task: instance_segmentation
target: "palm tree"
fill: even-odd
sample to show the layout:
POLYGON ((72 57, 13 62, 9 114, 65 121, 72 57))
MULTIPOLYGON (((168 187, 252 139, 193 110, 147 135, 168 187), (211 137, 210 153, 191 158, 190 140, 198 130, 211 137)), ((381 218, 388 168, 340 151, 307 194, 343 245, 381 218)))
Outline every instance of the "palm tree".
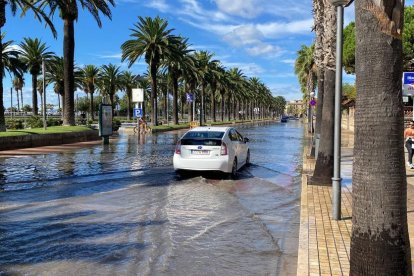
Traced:
POLYGON ((131 118, 131 109, 132 91, 133 87, 136 87, 136 79, 134 75, 133 75, 131 71, 124 71, 126 72, 122 72, 120 77, 121 79, 121 85, 122 87, 125 91, 127 98, 127 120, 130 120, 131 118))
POLYGON ((15 76, 13 80, 13 87, 15 90, 17 95, 18 105, 18 109, 20 112, 19 90, 21 93, 21 105, 23 108, 23 97, 22 92, 24 85, 24 79, 22 76, 16 75, 15 76))
POLYGON ((315 134, 318 137, 320 134, 321 125, 322 121, 322 116, 324 92, 324 77, 325 67, 324 62, 325 52, 323 43, 324 25, 324 17, 325 1, 321 0, 313 0, 314 27, 316 35, 316 39, 314 45, 314 60, 316 67, 318 98, 316 113, 316 117, 315 134))
POLYGON ((173 94, 173 120, 174 124, 178 124, 179 120, 178 119, 178 79, 182 76, 185 71, 194 70, 194 61, 193 57, 188 54, 193 51, 188 48, 188 42, 187 44, 188 39, 181 38, 181 42, 173 46, 177 48, 175 51, 176 54, 167 56, 164 61, 165 66, 167 66, 170 80, 171 82, 173 94))
POLYGON ((309 125, 308 130, 309 132, 313 132, 312 125, 310 110, 311 107, 309 103, 310 97, 310 93, 314 91, 315 87, 316 71, 316 66, 314 60, 314 45, 307 47, 306 45, 302 45, 301 49, 298 52, 298 56, 295 62, 295 73, 297 74, 305 102, 307 102, 308 110, 308 121, 309 125))
POLYGON ((352 231, 350 255, 350 275, 412 275, 411 256, 407 222, 407 187, 403 145, 403 127, 402 72, 403 60, 401 34, 403 21, 390 21, 396 18, 401 18, 405 7, 398 1, 385 1, 388 6, 378 6, 384 4, 365 0, 355 1, 356 19, 356 75, 357 103, 355 117, 355 137, 354 160, 352 180, 352 231), (386 28, 393 23, 393 28, 386 28))
POLYGON ((90 102, 89 106, 89 110, 92 122, 94 119, 94 104, 93 95, 95 91, 95 83, 99 75, 99 68, 94 65, 87 65, 82 68, 81 73, 82 71, 82 79, 84 90, 84 91, 88 93, 90 97, 89 102, 90 102))
POLYGON ((50 60, 54 55, 54 53, 47 51, 48 47, 40 39, 36 38, 35 39, 29 38, 24 38, 23 41, 19 45, 21 49, 20 52, 20 58, 26 65, 29 71, 32 76, 32 103, 34 115, 38 115, 37 84, 37 78, 41 71, 42 64, 42 60, 50 60))
POLYGON ((171 34, 174 29, 167 29, 168 25, 167 21, 157 16, 156 18, 146 17, 138 17, 139 21, 138 23, 134 24, 134 28, 131 29, 132 33, 129 35, 134 38, 127 41, 122 44, 122 61, 127 59, 130 68, 143 54, 145 57, 145 62, 150 66, 151 89, 152 121, 154 125, 158 125, 157 106, 157 73, 162 60, 168 56, 174 56, 177 48, 174 46, 181 42, 181 38, 178 37, 171 34))
POLYGON ((228 119, 230 122, 231 118, 231 109, 233 112, 233 116, 235 120, 235 106, 236 98, 238 94, 243 88, 244 79, 245 77, 243 73, 240 69, 236 68, 231 68, 228 73, 229 73, 230 89, 229 88, 227 108, 228 119), (231 104, 233 104, 233 109, 231 108, 231 104))
POLYGON ((99 76, 104 94, 108 95, 109 96, 112 107, 113 113, 114 114, 115 107, 115 103, 114 98, 116 92, 120 87, 121 89, 121 80, 120 78, 121 74, 120 67, 112 64, 108 64, 110 65, 103 65, 101 68, 99 76))
POLYGON ((318 154, 313 175, 310 182, 314 184, 329 185, 332 183, 333 171, 333 163, 334 111, 335 70, 336 37, 336 11, 334 6, 326 1, 324 9, 324 30, 323 43, 325 51, 324 60, 324 89, 321 128, 319 147, 318 154))
MULTIPOLYGON (((24 14, 29 8, 34 14, 35 18, 41 20, 45 20, 48 25, 51 29, 54 36, 56 36, 56 32, 52 23, 48 17, 42 11, 37 8, 33 6, 33 1, 29 0, 0 0, 0 33, 2 29, 6 23, 6 6, 7 4, 10 8, 14 16, 18 8, 25 12, 21 13, 24 14)), ((5 122, 4 112, 3 91, 3 84, 4 70, 5 64, 3 63, 5 59, 0 59, 0 120, 0 132, 6 131, 5 122)), ((0 35, 0 46, 4 51, 3 43, 2 41, 4 36, 0 35)))
POLYGON ((64 90, 65 104, 63 125, 75 125, 74 102, 75 80, 75 76, 74 69, 75 71, 74 56, 75 50, 74 27, 74 22, 78 20, 79 8, 79 4, 84 9, 90 12, 100 28, 102 24, 100 17, 100 13, 111 19, 111 14, 110 5, 115 6, 115 0, 74 0, 70 1, 66 0, 38 0, 38 6, 43 9, 48 6, 50 9, 50 15, 52 18, 56 11, 58 11, 60 16, 63 21, 64 29, 63 54, 64 52, 64 90))
MULTIPOLYGON (((58 100, 59 110, 61 107, 64 111, 65 104, 64 106, 64 64, 63 57, 58 57, 56 56, 51 60, 47 63, 46 78, 46 83, 48 84, 53 83, 53 87, 54 91, 58 96, 58 100)), ((63 111, 62 113, 62 120, 63 118, 63 111)))
MULTIPOLYGON (((63 110, 62 115, 62 120, 65 107, 64 86, 64 58, 55 56, 50 60, 46 64, 46 84, 54 83, 54 92, 58 95, 59 101, 59 109, 60 107, 60 101, 62 101, 62 105, 63 110)), ((82 73, 76 65, 74 69, 75 83, 75 88, 82 88, 82 83, 83 77, 82 73)))
POLYGON ((196 59, 195 66, 196 68, 201 77, 200 80, 201 97, 200 114, 200 126, 202 126, 206 120, 205 121, 204 115, 205 117, 205 110, 204 103, 205 91, 207 83, 208 83, 209 73, 213 66, 218 63, 218 60, 212 60, 213 54, 206 51, 197 51, 194 55, 195 61, 196 59))

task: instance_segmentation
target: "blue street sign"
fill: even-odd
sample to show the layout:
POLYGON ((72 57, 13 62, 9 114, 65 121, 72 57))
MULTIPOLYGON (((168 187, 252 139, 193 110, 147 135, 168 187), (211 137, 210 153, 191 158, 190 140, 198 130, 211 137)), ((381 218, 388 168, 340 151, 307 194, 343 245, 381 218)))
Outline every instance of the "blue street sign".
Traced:
POLYGON ((186 93, 186 100, 188 103, 192 103, 193 101, 193 94, 189 93, 186 93))
POLYGON ((133 116, 136 118, 141 118, 142 116, 142 108, 134 108, 133 111, 133 116))
POLYGON ((403 84, 414 84, 414 72, 404 72, 403 75, 403 84))
POLYGON ((414 94, 414 72, 404 72, 403 75, 403 83, 402 88, 403 96, 413 96, 414 94))

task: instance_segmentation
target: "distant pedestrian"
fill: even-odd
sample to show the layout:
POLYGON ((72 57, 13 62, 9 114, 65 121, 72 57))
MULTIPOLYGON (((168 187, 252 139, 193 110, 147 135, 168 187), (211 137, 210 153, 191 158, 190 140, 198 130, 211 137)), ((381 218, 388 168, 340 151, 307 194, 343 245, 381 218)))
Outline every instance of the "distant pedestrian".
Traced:
POLYGON ((414 135, 414 121, 410 121, 409 127, 405 129, 404 134, 405 141, 405 145, 407 149, 408 153, 408 159, 407 164, 411 170, 412 169, 414 168, 413 162, 412 164, 413 154, 414 135))

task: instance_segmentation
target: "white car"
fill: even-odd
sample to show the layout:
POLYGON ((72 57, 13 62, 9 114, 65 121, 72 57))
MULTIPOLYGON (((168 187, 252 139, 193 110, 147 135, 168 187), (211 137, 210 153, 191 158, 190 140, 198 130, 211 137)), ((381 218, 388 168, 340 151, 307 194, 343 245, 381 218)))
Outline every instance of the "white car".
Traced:
POLYGON ((250 163, 250 151, 247 143, 249 139, 242 136, 235 128, 229 127, 196 127, 185 133, 177 143, 173 159, 174 171, 188 170, 205 171, 219 171, 230 174, 233 178, 241 167, 250 163))

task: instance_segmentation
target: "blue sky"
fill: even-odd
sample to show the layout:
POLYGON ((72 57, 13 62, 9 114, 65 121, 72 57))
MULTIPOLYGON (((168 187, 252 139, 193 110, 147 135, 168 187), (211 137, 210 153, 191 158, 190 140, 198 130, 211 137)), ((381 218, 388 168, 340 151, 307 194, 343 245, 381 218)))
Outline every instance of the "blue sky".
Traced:
MULTIPOLYGON (((90 14, 80 12, 78 21, 75 26, 75 61, 77 65, 94 64, 98 66, 110 63, 121 65, 126 71, 127 65, 121 62, 121 54, 120 45, 130 38, 130 29, 138 20, 138 16, 159 16, 168 20, 169 27, 175 29, 174 33, 188 38, 192 49, 209 51, 228 68, 237 67, 249 77, 257 76, 267 85, 275 96, 283 96, 288 100, 301 99, 301 93, 293 67, 297 52, 303 44, 310 45, 314 38, 311 28, 313 23, 312 0, 230 0, 117 0, 116 7, 112 9, 112 21, 102 18, 103 25, 100 29, 90 14)), ((7 22, 3 30, 6 34, 6 40, 14 40, 18 45, 23 37, 41 38, 57 55, 62 55, 63 29, 60 18, 56 15, 53 21, 59 33, 57 39, 54 39, 51 32, 29 14, 25 17, 11 17, 10 10, 7 10, 7 22)), ((31 103, 31 76, 25 75, 24 102, 31 103)), ((7 76, 4 82, 4 100, 6 108, 10 106, 10 96, 11 80, 7 76)), ((129 69, 136 74, 142 74, 146 69, 146 65, 142 59, 129 69)), ((345 25, 355 18, 353 5, 345 10, 345 25)), ((57 98, 50 85, 47 89, 48 101, 57 104, 57 98)), ((344 76, 344 82, 354 82, 354 76, 344 76)), ((84 96, 84 92, 78 91, 79 97, 84 96)))

